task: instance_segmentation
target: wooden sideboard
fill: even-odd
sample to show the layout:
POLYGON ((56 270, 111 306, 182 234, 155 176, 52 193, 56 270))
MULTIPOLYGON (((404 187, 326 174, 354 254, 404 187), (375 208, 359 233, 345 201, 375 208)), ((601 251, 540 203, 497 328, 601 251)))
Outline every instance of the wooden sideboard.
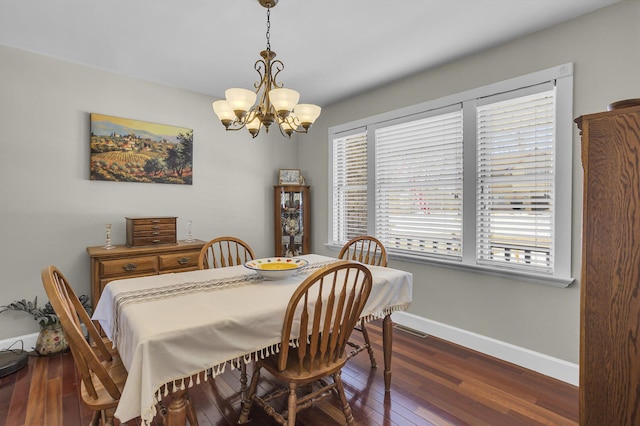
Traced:
POLYGON ((584 171, 581 303, 580 382, 580 425, 640 425, 640 349, 639 345, 640 311, 640 106, 582 116, 576 120, 582 139, 582 163, 584 171))
POLYGON ((198 270, 198 259, 200 251, 206 242, 199 240, 191 242, 180 241, 176 244, 172 244, 138 247, 129 247, 125 245, 117 245, 112 249, 106 249, 100 246, 87 247, 87 251, 90 257, 91 267, 91 297, 94 310, 106 284, 111 281, 119 279, 195 270, 198 270))

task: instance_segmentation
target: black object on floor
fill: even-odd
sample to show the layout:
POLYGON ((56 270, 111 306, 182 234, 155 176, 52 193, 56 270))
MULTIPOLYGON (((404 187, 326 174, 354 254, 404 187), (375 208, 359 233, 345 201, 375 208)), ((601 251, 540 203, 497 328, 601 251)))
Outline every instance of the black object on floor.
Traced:
POLYGON ((0 351, 0 378, 9 375, 18 371, 22 368, 26 366, 28 362, 28 353, 22 349, 13 349, 12 350, 10 346, 8 349, 4 349, 0 351))

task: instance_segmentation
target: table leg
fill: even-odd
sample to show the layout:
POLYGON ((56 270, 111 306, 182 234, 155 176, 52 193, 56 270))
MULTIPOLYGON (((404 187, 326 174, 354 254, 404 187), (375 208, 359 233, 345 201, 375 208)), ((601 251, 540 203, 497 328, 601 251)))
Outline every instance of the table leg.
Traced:
POLYGON ((392 326, 391 315, 387 314, 383 321, 383 343, 384 365, 384 371, 385 391, 390 391, 391 379, 391 362, 393 333, 392 326))
POLYGON ((187 390, 185 389, 183 390, 177 389, 176 390, 177 386, 175 386, 172 392, 171 397, 171 401, 169 406, 167 410, 167 426, 182 426, 186 425, 186 404, 187 390))

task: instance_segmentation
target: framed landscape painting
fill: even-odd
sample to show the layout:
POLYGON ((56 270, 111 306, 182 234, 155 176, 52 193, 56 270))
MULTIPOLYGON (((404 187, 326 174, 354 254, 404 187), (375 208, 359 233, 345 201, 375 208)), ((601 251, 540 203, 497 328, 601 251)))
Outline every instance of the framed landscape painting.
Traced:
POLYGON ((90 128, 91 132, 90 143, 91 150, 90 161, 90 180, 155 183, 192 185, 193 171, 193 130, 185 128, 92 113, 90 128))

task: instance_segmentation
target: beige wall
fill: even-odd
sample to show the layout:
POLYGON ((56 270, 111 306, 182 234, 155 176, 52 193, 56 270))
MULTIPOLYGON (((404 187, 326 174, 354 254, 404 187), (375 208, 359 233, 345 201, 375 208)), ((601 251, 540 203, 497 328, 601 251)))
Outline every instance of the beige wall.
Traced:
MULTIPOLYGON (((314 190, 313 249, 318 252, 332 253, 323 246, 327 239, 328 150, 327 131, 329 127, 410 105, 416 104, 569 62, 574 62, 574 116, 605 110, 610 101, 640 97, 640 24, 640 1, 624 1, 552 28, 360 95, 323 109, 323 113, 311 136, 300 141, 299 165, 314 190)), ((579 135, 575 129, 573 141, 559 141, 573 144, 573 205, 572 270, 577 283, 565 289, 485 275, 391 260, 390 266, 410 270, 414 275, 414 301, 409 312, 429 319, 572 362, 578 362, 579 342, 579 293, 582 189, 579 135)), ((425 40, 424 49, 428 51, 431 41, 425 40)))
MULTIPOLYGON (((224 234, 232 234, 249 241, 258 256, 272 256, 273 224, 272 185, 277 182, 277 169, 295 167, 297 160, 295 143, 282 140, 279 134, 261 135, 253 141, 247 132, 226 133, 213 113, 210 97, 117 75, 0 46, 0 234, 2 245, 0 260, 0 306, 17 299, 38 297, 39 302, 47 302, 40 276, 41 269, 48 264, 57 264, 79 293, 89 294, 89 261, 85 250, 87 246, 104 244, 106 223, 113 223, 113 242, 122 244, 125 240, 125 216, 169 215, 178 217, 178 238, 186 238, 186 220, 193 219, 193 236, 206 240, 224 234), (194 132, 194 177, 192 186, 89 181, 89 114, 93 112, 191 128, 194 132)), ((4 312, 0 316, 0 340, 37 331, 37 323, 24 313, 4 312)))

